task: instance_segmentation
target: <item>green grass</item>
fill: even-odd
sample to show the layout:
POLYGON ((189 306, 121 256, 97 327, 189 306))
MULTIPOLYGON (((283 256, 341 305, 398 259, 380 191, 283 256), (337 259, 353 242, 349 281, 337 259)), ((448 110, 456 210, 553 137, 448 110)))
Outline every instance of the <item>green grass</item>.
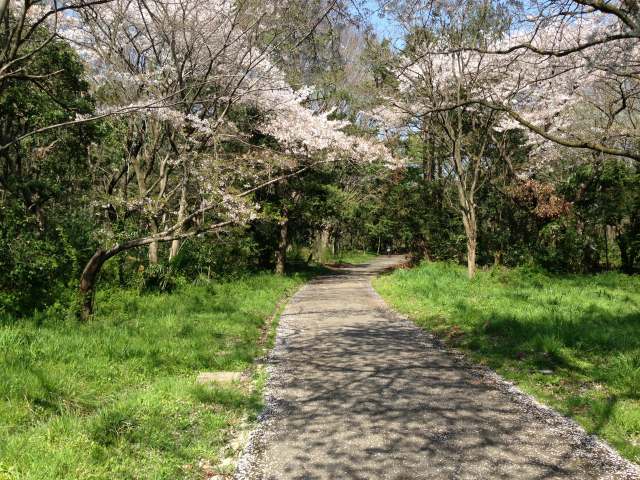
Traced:
POLYGON ((354 251, 345 251, 329 257, 326 263, 331 264, 360 264, 369 262, 378 256, 373 253, 368 252, 364 252, 361 250, 356 250, 354 251))
POLYGON ((640 463, 640 278, 614 273, 588 276, 584 275, 553 276, 536 270, 520 269, 510 270, 499 268, 479 272, 474 280, 467 280, 464 267, 441 263, 425 263, 413 270, 401 270, 375 280, 374 286, 392 306, 415 320, 417 324, 437 335, 448 343, 469 353, 475 361, 487 364, 531 394, 581 423, 589 432, 598 434, 619 450, 624 457, 640 463))
POLYGON ((261 409, 263 372, 253 368, 253 382, 232 384, 224 387, 196 386, 195 381, 198 371, 247 370, 266 347, 258 345, 262 327, 275 310, 278 302, 304 282, 304 276, 278 277, 267 273, 229 282, 182 286, 172 294, 139 296, 135 291, 112 290, 99 293, 96 319, 84 325, 43 316, 27 320, 0 323, 0 479, 152 479, 203 478, 214 472, 230 472, 230 442, 261 409))

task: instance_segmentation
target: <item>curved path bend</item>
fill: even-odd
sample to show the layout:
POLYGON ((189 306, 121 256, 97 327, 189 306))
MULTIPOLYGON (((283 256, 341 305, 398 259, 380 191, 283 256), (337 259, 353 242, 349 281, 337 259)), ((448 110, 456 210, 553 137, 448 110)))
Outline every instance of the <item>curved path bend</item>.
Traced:
POLYGON ((400 262, 402 257, 382 257, 367 265, 349 268, 313 280, 296 294, 281 316, 276 345, 269 359, 270 378, 267 387, 267 408, 239 463, 236 478, 257 480, 428 479, 615 479, 640 478, 636 469, 594 438, 586 436, 578 426, 532 400, 488 370, 466 364, 459 356, 445 349, 409 321, 389 310, 370 285, 371 277, 400 262))

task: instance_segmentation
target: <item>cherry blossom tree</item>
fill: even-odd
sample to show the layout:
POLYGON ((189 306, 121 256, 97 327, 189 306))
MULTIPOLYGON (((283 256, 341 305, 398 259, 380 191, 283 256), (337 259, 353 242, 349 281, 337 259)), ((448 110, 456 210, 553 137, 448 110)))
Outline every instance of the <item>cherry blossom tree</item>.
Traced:
POLYGON ((634 40, 627 38, 604 41, 617 27, 610 18, 597 14, 586 17, 580 17, 575 24, 564 24, 560 21, 550 21, 548 25, 537 27, 532 38, 530 33, 516 33, 501 39, 489 47, 493 49, 488 55, 497 72, 501 72, 502 79, 491 89, 479 96, 478 100, 486 105, 506 113, 511 121, 511 126, 523 127, 533 134, 531 140, 547 150, 553 144, 639 160, 637 141, 638 96, 640 85, 634 70, 639 46, 634 40), (551 55, 553 49, 557 54, 551 55))
MULTIPOLYGON (((498 111, 468 100, 480 95, 500 79, 491 62, 485 62, 484 54, 465 48, 482 46, 498 35, 503 26, 495 17, 497 13, 485 4, 453 1, 440 3, 437 11, 431 11, 428 17, 409 17, 407 29, 413 28, 412 33, 395 69, 400 83, 398 94, 390 103, 393 108, 404 111, 411 119, 412 128, 420 131, 425 144, 439 144, 439 148, 446 152, 446 169, 455 186, 457 208, 460 213, 466 237, 468 276, 475 276, 478 233, 476 195, 482 184, 487 164, 487 151, 492 139, 490 133, 499 126, 502 119, 498 111), (432 54, 433 50, 446 53, 432 54)), ((430 168, 429 178, 433 176, 434 168, 430 168)), ((430 165, 434 162, 426 159, 426 164, 430 165)))
POLYGON ((364 160, 390 155, 376 142, 349 136, 342 132, 346 123, 329 120, 330 112, 314 112, 301 105, 310 91, 304 88, 296 91, 289 86, 283 73, 271 60, 272 54, 286 32, 273 31, 273 6, 219 0, 206 1, 182 0, 168 4, 158 1, 115 0, 110 3, 86 9, 69 21, 65 34, 87 62, 101 106, 97 113, 107 115, 127 111, 122 128, 125 148, 119 163, 106 168, 108 180, 100 182, 107 187, 101 205, 108 219, 113 212, 124 217, 134 215, 142 221, 145 233, 142 237, 121 239, 108 227, 102 231, 101 246, 87 264, 82 275, 80 289, 84 299, 84 317, 90 315, 96 279, 104 262, 121 252, 135 247, 148 246, 150 263, 157 261, 159 242, 172 242, 171 255, 176 255, 181 239, 249 220, 254 209, 244 201, 255 189, 278 181, 309 167, 313 161, 334 161, 341 158, 364 160), (285 168, 275 179, 267 174, 264 160, 255 156, 245 128, 237 124, 253 109, 259 115, 253 128, 275 139, 279 158, 286 154, 285 168), (245 145, 244 154, 228 154, 230 144, 245 145))
MULTIPOLYGON (((465 51, 478 66, 493 70, 494 80, 464 99, 464 103, 482 105, 505 114, 511 121, 504 126, 524 128, 531 133, 531 141, 544 149, 553 149, 552 144, 638 160, 636 123, 638 99, 638 50, 637 9, 625 2, 606 2, 545 0, 530 2, 525 6, 492 1, 493 8, 501 12, 504 24, 500 33, 486 38, 482 43, 461 45, 453 43, 434 45, 422 51, 422 56, 445 57, 460 50, 465 51)), ((442 9, 427 1, 401 5, 398 17, 403 19, 408 29, 428 27, 442 9)), ((446 18, 465 18, 465 2, 448 2, 446 18)), ((455 108, 456 104, 441 106, 455 108)))
POLYGON ((378 140, 349 136, 343 131, 348 123, 331 119, 332 111, 309 110, 307 100, 313 90, 299 86, 292 88, 277 63, 298 48, 341 6, 339 1, 297 2, 256 2, 245 0, 177 0, 173 2, 154 0, 35 1, 4 0, 0 2, 0 34, 4 40, 0 60, 0 90, 10 82, 41 82, 62 72, 30 70, 31 62, 53 42, 70 42, 85 63, 95 109, 70 109, 65 120, 32 128, 0 140, 2 156, 12 147, 51 131, 100 120, 100 128, 109 132, 111 140, 89 146, 89 160, 94 188, 90 201, 101 226, 94 234, 99 246, 85 266, 80 281, 83 319, 91 315, 96 281, 105 262, 128 249, 147 246, 150 264, 159 260, 161 242, 171 242, 169 257, 177 255, 183 239, 249 221, 258 210, 251 200, 253 192, 310 168, 315 164, 340 160, 365 161, 381 158, 394 161, 378 140), (304 12, 305 7, 312 11, 303 22, 291 17, 291 12, 304 12), (256 144, 257 135, 271 139, 267 143, 256 144))

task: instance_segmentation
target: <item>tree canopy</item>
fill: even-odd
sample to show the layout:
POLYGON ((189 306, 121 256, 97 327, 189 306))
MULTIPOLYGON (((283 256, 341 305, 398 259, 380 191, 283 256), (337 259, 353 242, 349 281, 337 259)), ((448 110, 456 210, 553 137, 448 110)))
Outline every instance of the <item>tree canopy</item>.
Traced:
POLYGON ((541 1, 522 3, 475 0, 352 2, 333 0, 262 2, 247 0, 68 0, 0 0, 0 312, 17 317, 62 301, 86 320, 91 316, 97 282, 168 286, 176 275, 192 279, 269 267, 283 274, 289 262, 323 261, 343 250, 408 252, 415 257, 466 262, 470 277, 484 264, 536 264, 556 271, 594 271, 617 268, 633 274, 640 263, 640 193, 638 181, 638 8, 633 2, 541 1), (384 38, 370 21, 375 14, 392 26, 397 38, 384 38))

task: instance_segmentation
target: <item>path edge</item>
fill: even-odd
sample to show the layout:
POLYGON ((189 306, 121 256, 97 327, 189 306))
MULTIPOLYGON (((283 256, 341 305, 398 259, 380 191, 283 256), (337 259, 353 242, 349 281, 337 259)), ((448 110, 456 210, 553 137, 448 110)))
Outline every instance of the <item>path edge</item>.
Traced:
POLYGON ((249 435, 247 442, 237 462, 233 478, 237 480, 247 480, 253 478, 258 468, 268 438, 273 429, 269 428, 273 422, 279 409, 273 393, 276 387, 276 380, 274 376, 276 372, 273 360, 287 349, 287 339, 291 330, 287 323, 285 314, 288 308, 296 303, 305 290, 309 288, 312 280, 303 285, 292 295, 274 320, 277 324, 273 346, 269 350, 263 359, 267 374, 267 379, 263 390, 264 408, 257 418, 254 427, 249 435))

